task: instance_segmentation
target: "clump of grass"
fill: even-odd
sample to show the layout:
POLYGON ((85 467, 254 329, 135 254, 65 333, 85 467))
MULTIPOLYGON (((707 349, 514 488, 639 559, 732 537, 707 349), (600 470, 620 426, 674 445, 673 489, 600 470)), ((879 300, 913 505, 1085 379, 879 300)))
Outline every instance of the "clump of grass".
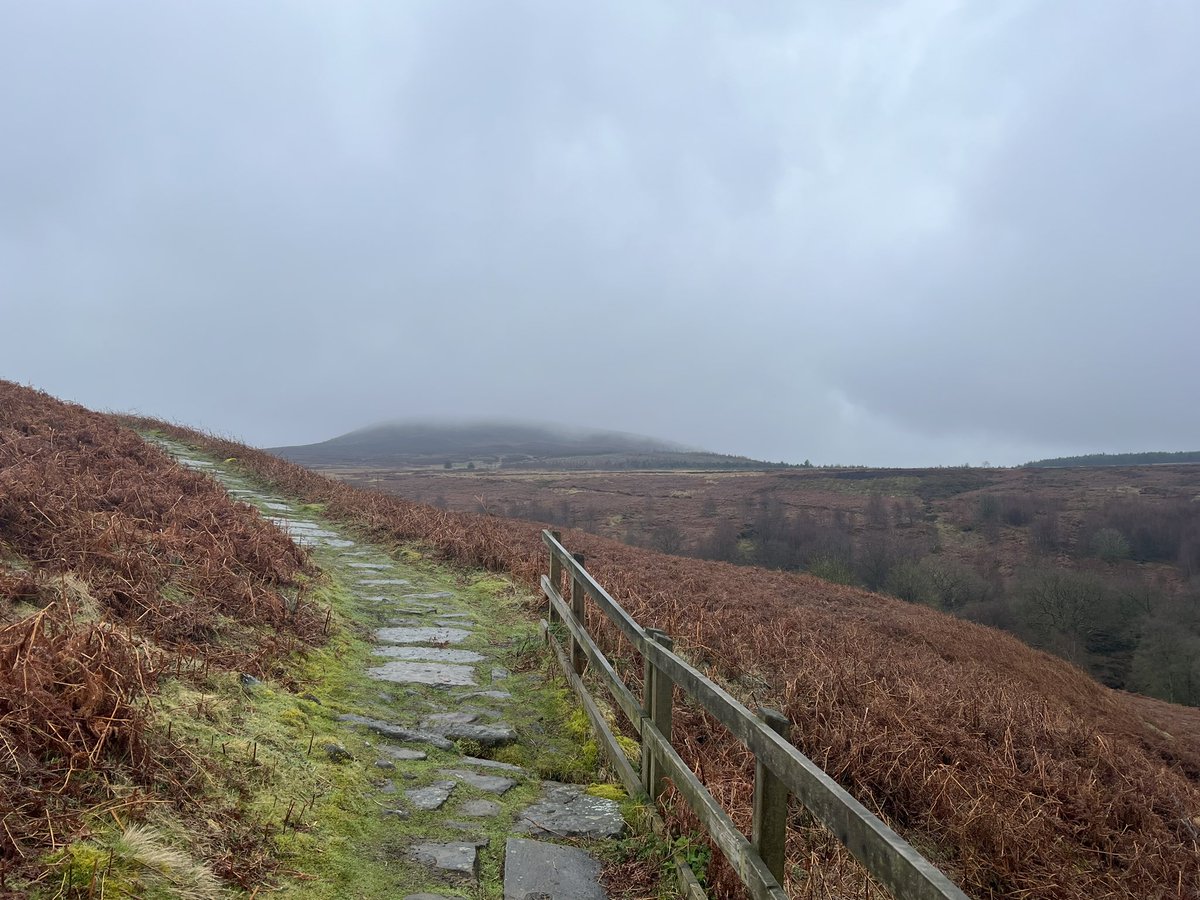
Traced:
POLYGON ((198 861, 189 853, 170 842, 160 830, 150 825, 136 824, 110 834, 104 839, 71 844, 53 857, 52 867, 60 896, 136 896, 156 900, 217 900, 225 895, 224 886, 208 865, 198 861))

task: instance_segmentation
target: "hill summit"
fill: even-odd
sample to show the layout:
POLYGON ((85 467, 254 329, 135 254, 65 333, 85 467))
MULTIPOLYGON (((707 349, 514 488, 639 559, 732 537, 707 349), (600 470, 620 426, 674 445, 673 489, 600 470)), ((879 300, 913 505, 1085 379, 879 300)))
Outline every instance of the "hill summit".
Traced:
POLYGON ((542 459, 620 454, 649 454, 688 452, 691 448, 641 435, 611 431, 573 429, 560 425, 525 422, 485 421, 440 422, 436 421, 399 421, 362 428, 322 442, 302 446, 275 448, 272 452, 291 460, 327 464, 391 465, 396 464, 439 465, 446 461, 455 462, 542 459))
POLYGON ((569 469, 762 468, 770 464, 745 458, 707 452, 648 436, 623 432, 574 428, 553 424, 509 421, 401 421, 370 426, 321 442, 307 445, 273 448, 270 452, 301 465, 320 467, 383 467, 396 468, 461 466, 471 464, 481 467, 569 469))

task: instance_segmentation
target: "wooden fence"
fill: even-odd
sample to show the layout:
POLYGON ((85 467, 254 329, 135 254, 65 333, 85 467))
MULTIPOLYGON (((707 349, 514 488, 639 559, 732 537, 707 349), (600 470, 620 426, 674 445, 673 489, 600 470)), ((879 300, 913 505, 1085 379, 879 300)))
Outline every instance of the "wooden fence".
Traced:
POLYGON ((569 553, 560 542, 558 532, 544 531, 542 537, 550 552, 549 576, 541 576, 541 586, 549 602, 549 622, 561 622, 568 633, 568 647, 564 651, 547 627, 547 635, 618 776, 631 796, 647 795, 657 801, 671 780, 755 899, 786 900, 782 888, 789 796, 794 796, 819 821, 829 828, 877 881, 902 900, 966 900, 965 893, 788 741, 789 721, 778 711, 762 709, 757 716, 730 694, 674 653, 672 639, 664 632, 639 626, 587 572, 582 555, 569 553), (756 755, 752 834, 748 841, 671 745, 673 695, 676 687, 690 700, 710 713, 756 755), (640 702, 628 688, 587 631, 585 609, 589 598, 634 646, 644 659, 644 696, 640 702), (636 772, 580 677, 589 665, 641 740, 640 768, 636 772), (570 579, 569 599, 561 595, 564 573, 570 579))

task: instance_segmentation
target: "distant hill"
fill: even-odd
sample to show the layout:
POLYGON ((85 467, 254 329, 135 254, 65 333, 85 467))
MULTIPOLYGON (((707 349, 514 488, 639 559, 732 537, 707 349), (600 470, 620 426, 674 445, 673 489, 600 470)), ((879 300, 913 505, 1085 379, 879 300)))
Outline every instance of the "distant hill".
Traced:
POLYGON ((399 468, 424 467, 529 468, 571 470, 590 469, 613 470, 679 468, 750 469, 777 468, 782 466, 742 457, 717 454, 646 436, 621 432, 572 429, 560 426, 517 422, 399 422, 363 428, 320 443, 270 449, 274 454, 303 465, 321 467, 376 467, 399 468))
POLYGON ((1026 463, 1024 467, 1086 467, 1164 464, 1173 463, 1177 464, 1200 463, 1200 451, 1162 452, 1152 452, 1122 453, 1100 453, 1069 457, 1050 458, 1026 463))

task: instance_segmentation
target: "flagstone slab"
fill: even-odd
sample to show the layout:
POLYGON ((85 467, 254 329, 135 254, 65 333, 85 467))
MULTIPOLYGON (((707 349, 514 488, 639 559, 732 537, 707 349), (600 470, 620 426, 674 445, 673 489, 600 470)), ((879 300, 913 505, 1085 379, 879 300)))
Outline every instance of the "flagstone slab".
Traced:
POLYGON ((342 714, 337 717, 339 721, 360 725, 382 736, 403 742, 426 743, 439 749, 449 750, 454 745, 442 735, 435 734, 355 714, 342 714))
POLYGON ((499 795, 503 794, 516 785, 514 780, 506 777, 494 775, 487 775, 460 769, 445 769, 438 771, 440 775, 456 778, 472 787, 485 792, 499 795))
POLYGON ((436 782, 421 788, 406 790, 405 795, 414 808, 425 811, 430 811, 438 809, 448 800, 456 785, 454 779, 436 782))
POLYGON ((410 850, 412 857, 422 863, 445 872, 466 877, 473 882, 477 876, 478 848, 474 842, 448 842, 446 843, 423 843, 414 845, 410 850))
POLYGON ((625 823, 618 802, 586 794, 579 786, 544 781, 542 797, 519 814, 515 830, 536 835, 548 834, 558 837, 612 838, 620 836, 625 831, 625 823))
POLYGON ((504 872, 504 900, 605 900, 609 897, 599 883, 601 865, 585 851, 578 848, 521 838, 510 838, 506 841, 504 872))
POLYGON ((380 752, 385 754, 395 760, 402 761, 417 761, 427 759, 427 752, 403 747, 391 747, 386 745, 378 748, 380 752))
POLYGON ((376 639, 382 642, 393 644, 455 644, 460 643, 470 636, 471 632, 459 628, 426 626, 392 626, 376 630, 376 639))
POLYGON ((421 723, 423 728, 431 729, 442 728, 455 725, 469 724, 474 722, 479 718, 477 713, 462 711, 454 711, 452 712, 442 712, 429 715, 421 723))
POLYGON ((495 760, 465 756, 460 761, 461 763, 483 768, 490 768, 522 774, 526 774, 527 770, 519 766, 495 760))
POLYGON ((454 724, 432 727, 428 730, 452 740, 473 740, 484 746, 493 746, 515 742, 517 738, 515 730, 509 725, 501 723, 492 725, 470 724, 454 724))
MULTIPOLYGON (((464 664, 480 662, 486 659, 483 655, 473 651, 443 648, 403 645, 405 646, 375 646, 372 651, 374 655, 387 657, 402 660, 423 660, 427 661, 464 664)), ((476 696, 476 694, 468 694, 467 696, 476 696)), ((484 692, 485 695, 494 692, 484 692)))
POLYGON ((473 666, 444 663, 401 661, 397 660, 383 665, 369 668, 366 675, 373 679, 397 683, 420 684, 439 686, 476 686, 473 666))
POLYGON ((465 801, 457 811, 459 815, 475 818, 491 818, 497 816, 503 808, 499 803, 483 799, 465 801))

